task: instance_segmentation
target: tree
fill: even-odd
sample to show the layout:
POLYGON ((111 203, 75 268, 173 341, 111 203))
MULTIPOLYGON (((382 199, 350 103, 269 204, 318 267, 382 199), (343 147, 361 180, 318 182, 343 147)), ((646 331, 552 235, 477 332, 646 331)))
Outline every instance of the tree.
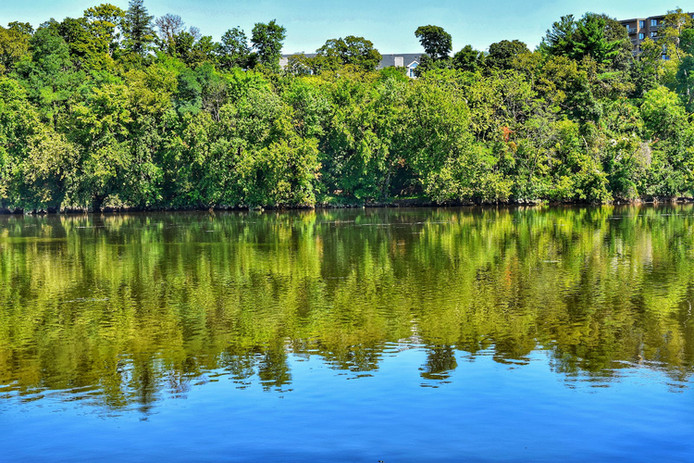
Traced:
POLYGON ((665 87, 661 86, 647 93, 641 106, 641 114, 646 126, 646 133, 649 137, 665 139, 678 136, 682 134, 687 123, 687 115, 677 95, 665 87))
POLYGON ((623 59, 626 48, 630 46, 626 32, 620 25, 622 31, 618 33, 616 28, 612 22, 608 23, 609 18, 602 15, 587 13, 577 22, 572 15, 564 16, 548 30, 539 47, 540 51, 547 55, 558 56, 565 56, 578 61, 588 56, 600 64, 614 68, 623 59))
POLYGON ((559 21, 554 22, 551 28, 547 30, 545 36, 542 40, 539 46, 540 51, 547 55, 558 56, 572 57, 574 45, 573 41, 577 28, 577 23, 573 15, 567 15, 561 17, 559 21))
POLYGON ((227 69, 238 67, 244 69, 252 67, 251 53, 251 49, 248 43, 248 39, 244 31, 240 27, 236 27, 225 32, 217 51, 221 67, 227 69))
POLYGON ((294 76, 304 76, 313 74, 317 71, 316 66, 316 60, 303 54, 294 54, 289 57, 284 71, 289 75, 294 76))
POLYGON ((680 9, 676 9, 668 13, 664 19, 662 29, 659 33, 659 41, 663 43, 665 53, 670 58, 678 61, 683 58, 686 52, 682 49, 680 37, 683 31, 694 27, 694 20, 680 9))
POLYGON ((364 71, 371 71, 375 70, 381 60, 382 56, 373 46, 372 42, 362 37, 348 36, 344 38, 330 39, 324 45, 317 50, 319 67, 323 69, 334 69, 338 66, 351 65, 356 67, 364 71))
POLYGON ((452 49, 452 36, 439 26, 428 25, 418 27, 415 33, 426 53, 428 55, 434 60, 441 60, 449 57, 449 55, 452 49))
POLYGON ((159 38, 160 48, 169 54, 173 55, 174 53, 175 43, 176 37, 185 31, 184 23, 179 15, 167 14, 156 19, 155 23, 159 31, 159 38))
POLYGON ((479 70, 484 63, 485 57, 483 53, 476 50, 471 45, 467 45, 455 54, 452 61, 454 69, 473 72, 479 70))
POLYGON ((680 36, 680 47, 686 54, 679 64, 677 74, 678 90, 685 103, 687 109, 691 112, 694 108, 694 29, 684 29, 680 36))
POLYGON ((38 29, 32 37, 30 42, 31 58, 20 61, 16 67, 16 72, 27 88, 30 99, 37 104, 40 110, 45 117, 52 120, 54 124, 61 113, 60 109, 61 105, 69 100, 77 89, 84 81, 84 74, 75 72, 75 67, 70 57, 70 48, 63 38, 57 33, 57 24, 48 23, 38 29))
POLYGON ((73 63, 80 69, 101 69, 111 67, 112 61, 109 52, 109 43, 96 35, 92 33, 91 23, 85 18, 66 18, 56 26, 60 35, 68 45, 73 63))
POLYGON ((273 20, 266 24, 262 23, 256 23, 252 32, 252 43, 257 53, 258 63, 263 65, 275 71, 279 71, 279 60, 281 56, 282 45, 286 35, 286 29, 273 20))
POLYGON ((485 60, 485 63, 488 67, 503 70, 512 69, 514 61, 518 55, 530 53, 530 51, 525 43, 518 40, 508 41, 507 39, 499 42, 491 44, 489 48, 489 53, 485 60))
POLYGON ((89 23, 91 32, 100 43, 100 47, 106 47, 109 55, 113 56, 114 52, 118 48, 122 30, 123 21, 125 17, 125 11, 118 7, 111 4, 106 3, 95 7, 92 7, 84 11, 84 16, 89 23))
POLYGON ((600 17, 604 19, 605 25, 604 36, 608 42, 617 42, 616 53, 612 59, 612 67, 621 70, 627 70, 634 60, 633 49, 632 43, 624 26, 617 20, 601 13, 600 17))
POLYGON ((16 62, 28 53, 29 49, 29 42, 33 33, 33 29, 29 23, 11 22, 6 29, 0 26, 0 74, 12 70, 16 62))
POLYGON ((147 10, 143 4, 143 0, 130 0, 129 7, 125 15, 124 24, 124 29, 126 41, 126 49, 132 53, 141 56, 145 56, 149 49, 150 44, 154 41, 155 37, 154 31, 152 27, 152 22, 153 16, 149 15, 147 10))

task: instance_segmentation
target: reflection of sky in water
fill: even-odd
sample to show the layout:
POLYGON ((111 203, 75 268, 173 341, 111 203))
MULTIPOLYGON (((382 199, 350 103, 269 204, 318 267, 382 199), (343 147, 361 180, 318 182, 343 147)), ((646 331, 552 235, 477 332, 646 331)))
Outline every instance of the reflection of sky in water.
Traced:
POLYGON ((49 393, 42 400, 0 409, 0 421, 6 424, 0 442, 8 462, 16 458, 76 461, 106 459, 136 461, 425 461, 505 460, 588 461, 625 458, 631 461, 686 461, 694 452, 693 388, 680 389, 657 371, 639 367, 619 370, 619 381, 589 379, 581 376, 569 380, 549 370, 546 352, 534 352, 522 367, 495 362, 486 352, 471 359, 467 353, 455 352, 456 367, 445 381, 423 379, 421 367, 428 363, 426 350, 419 348, 384 353, 379 369, 368 376, 336 369, 317 357, 289 355, 292 385, 266 389, 256 375, 241 389, 227 371, 211 371, 191 380, 183 392, 165 387, 145 414, 137 403, 115 412, 82 405, 49 393))

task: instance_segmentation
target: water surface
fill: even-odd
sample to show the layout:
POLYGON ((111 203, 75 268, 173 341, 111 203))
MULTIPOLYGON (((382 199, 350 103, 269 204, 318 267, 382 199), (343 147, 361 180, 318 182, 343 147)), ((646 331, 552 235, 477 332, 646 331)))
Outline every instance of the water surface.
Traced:
POLYGON ((687 206, 602 208, 355 210, 281 213, 198 213, 25 217, 0 217, 0 461, 154 460, 183 461, 544 461, 567 460, 692 461, 694 454, 694 317, 694 208, 687 206))

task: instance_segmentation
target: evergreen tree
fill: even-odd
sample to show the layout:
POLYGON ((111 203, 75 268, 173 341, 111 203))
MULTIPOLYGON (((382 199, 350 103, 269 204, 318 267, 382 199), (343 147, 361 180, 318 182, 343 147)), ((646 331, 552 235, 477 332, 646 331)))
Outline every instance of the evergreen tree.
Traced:
POLYGON ((155 34, 152 24, 153 16, 149 15, 147 10, 143 3, 143 0, 130 0, 129 7, 126 13, 124 23, 126 42, 126 49, 132 53, 141 56, 145 56, 148 50, 150 45, 155 39, 155 34))

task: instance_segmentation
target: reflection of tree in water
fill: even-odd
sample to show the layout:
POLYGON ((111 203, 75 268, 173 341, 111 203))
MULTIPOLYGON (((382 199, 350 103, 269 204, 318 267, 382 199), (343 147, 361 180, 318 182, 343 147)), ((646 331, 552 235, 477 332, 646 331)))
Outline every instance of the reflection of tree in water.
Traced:
POLYGON ((422 378, 433 380, 443 380, 449 378, 451 373, 457 366, 457 362, 454 348, 450 346, 431 346, 427 348, 427 359, 426 364, 420 369, 422 378))
POLYGON ((529 354, 533 352, 537 347, 537 343, 534 337, 527 336, 517 338, 509 337, 502 337, 495 339, 494 350, 494 360, 500 363, 517 365, 520 364, 527 364, 529 354))
POLYGON ((160 391, 166 390, 183 397, 198 377, 213 369, 224 369, 240 388, 259 382, 266 388, 283 388, 292 381, 288 353, 320 357, 332 368, 357 372, 377 371, 388 346, 417 333, 413 343, 429 345, 421 376, 428 379, 447 379, 456 367, 455 351, 489 352, 497 362, 521 364, 538 348, 549 351, 551 369, 564 376, 617 377, 620 368, 640 367, 664 371, 676 382, 691 377, 694 361, 694 325, 690 300, 694 301, 694 263, 691 258, 692 208, 679 208, 679 216, 648 208, 622 211, 620 220, 611 220, 613 208, 592 209, 506 210, 330 211, 291 214, 149 215, 8 218, 0 227, 0 384, 16 384, 17 391, 44 388, 68 391, 77 387, 98 387, 105 403, 115 408, 137 403, 148 411, 160 391))
POLYGON ((139 404, 138 410, 144 414, 148 414, 151 410, 156 399, 160 387, 159 385, 160 375, 156 373, 154 365, 155 360, 151 359, 137 359, 133 361, 132 368, 132 376, 129 388, 132 392, 132 396, 135 402, 139 404))
POLYGON ((258 376, 265 389, 275 388, 279 389, 283 386, 291 383, 291 376, 287 360, 287 353, 283 345, 276 345, 270 347, 262 356, 258 364, 258 376))
POLYGON ((356 372, 366 372, 378 370, 379 363, 382 357, 382 345, 374 346, 356 345, 358 346, 347 346, 346 348, 333 351, 322 349, 321 353, 324 359, 331 365, 338 369, 356 372))
POLYGON ((251 379, 255 374, 255 366, 257 362, 258 354, 251 352, 237 352, 237 349, 229 349, 220 356, 219 367, 225 370, 230 376, 233 381, 240 387, 248 387, 251 383, 251 379))

